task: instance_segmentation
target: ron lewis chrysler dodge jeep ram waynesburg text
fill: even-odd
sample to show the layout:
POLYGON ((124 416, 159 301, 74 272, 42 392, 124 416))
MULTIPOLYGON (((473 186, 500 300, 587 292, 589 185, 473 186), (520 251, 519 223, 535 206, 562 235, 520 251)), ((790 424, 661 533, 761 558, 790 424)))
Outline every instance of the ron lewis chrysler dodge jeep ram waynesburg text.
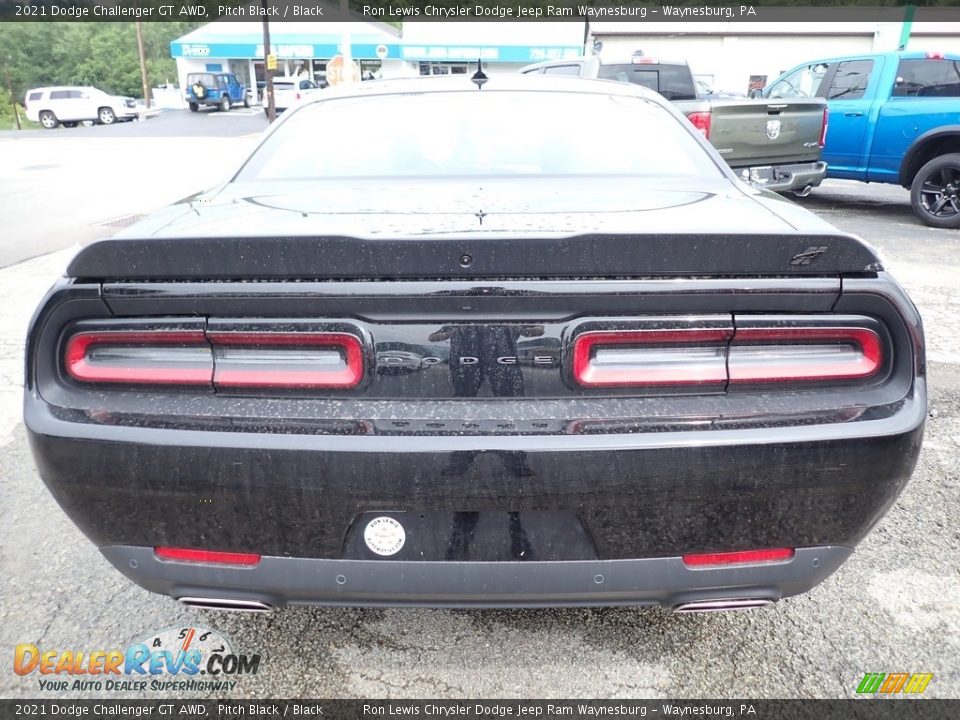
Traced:
POLYGON ((656 604, 680 610, 756 607, 808 590, 836 570, 894 501, 911 474, 920 448, 926 405, 923 335, 917 312, 870 247, 780 197, 742 183, 700 133, 657 93, 625 83, 530 76, 485 77, 473 76, 383 82, 333 89, 291 109, 269 132, 231 180, 81 250, 35 315, 28 341, 25 418, 39 472, 58 503, 115 567, 141 586, 194 606, 260 610, 292 604, 498 606, 656 604), (345 128, 335 143, 313 143, 317 128, 345 128))

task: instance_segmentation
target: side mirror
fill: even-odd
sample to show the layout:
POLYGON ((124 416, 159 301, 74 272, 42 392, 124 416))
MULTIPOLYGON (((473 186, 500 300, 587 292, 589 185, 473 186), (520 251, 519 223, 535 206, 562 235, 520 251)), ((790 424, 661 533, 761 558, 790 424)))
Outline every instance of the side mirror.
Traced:
POLYGON ((757 88, 749 90, 749 98, 756 99, 762 97, 762 90, 757 88))

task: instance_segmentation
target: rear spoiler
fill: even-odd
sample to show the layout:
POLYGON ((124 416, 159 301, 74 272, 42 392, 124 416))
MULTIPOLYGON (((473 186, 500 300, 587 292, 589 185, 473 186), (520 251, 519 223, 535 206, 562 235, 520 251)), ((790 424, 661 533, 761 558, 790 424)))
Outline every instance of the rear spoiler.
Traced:
POLYGON ((107 281, 136 280, 231 280, 278 279, 349 280, 372 279, 475 279, 686 276, 799 276, 874 273, 882 269, 879 258, 867 244, 855 237, 842 234, 649 234, 591 234, 566 237, 362 238, 335 236, 164 238, 135 239, 119 238, 98 241, 82 249, 67 268, 70 278, 107 281))

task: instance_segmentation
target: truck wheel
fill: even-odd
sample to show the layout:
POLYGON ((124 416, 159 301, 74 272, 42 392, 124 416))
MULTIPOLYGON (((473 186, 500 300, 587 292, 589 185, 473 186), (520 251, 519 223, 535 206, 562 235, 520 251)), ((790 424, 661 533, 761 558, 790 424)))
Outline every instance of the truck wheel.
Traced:
POLYGON ((250 106, 250 101, 249 96, 245 95, 244 97, 243 104, 244 108, 249 108, 250 106))
POLYGON ((198 112, 199 110, 199 104, 194 102, 190 102, 192 103, 189 103, 189 108, 190 112, 198 112))
POLYGON ((113 110, 108 107, 103 107, 98 110, 98 119, 101 124, 108 125, 113 124, 116 120, 116 116, 113 110))
POLYGON ((39 115, 39 120, 42 126, 47 129, 54 129, 59 126, 59 122, 54 114, 50 111, 42 111, 39 115))
POLYGON ((219 109, 224 112, 230 111, 232 105, 229 96, 224 95, 221 100, 219 104, 219 109))
POLYGON ((911 185, 911 201, 914 212, 925 224, 933 227, 954 229, 960 227, 960 153, 952 153, 937 157, 925 164, 918 172, 911 185))

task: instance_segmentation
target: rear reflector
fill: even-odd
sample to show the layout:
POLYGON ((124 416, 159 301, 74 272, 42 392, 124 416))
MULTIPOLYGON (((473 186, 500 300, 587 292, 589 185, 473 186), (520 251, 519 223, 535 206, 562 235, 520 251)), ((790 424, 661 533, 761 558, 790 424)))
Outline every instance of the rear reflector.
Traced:
POLYGON ((573 377, 583 387, 610 387, 696 385, 723 385, 726 381, 726 344, 733 332, 727 329, 697 328, 685 329, 586 332, 576 337, 573 347, 573 377))
POLYGON ((363 353, 360 340, 352 335, 341 333, 266 332, 260 333, 216 332, 206 334, 214 347, 215 360, 214 385, 218 388, 348 389, 358 386, 363 376, 363 353))
POLYGON ((212 352, 201 330, 170 330, 166 331, 102 331, 80 332, 70 337, 65 347, 65 366, 69 377, 81 382, 139 384, 209 385, 213 374, 212 352))
POLYGON ((168 547, 155 547, 154 552, 157 558, 168 561, 200 563, 250 567, 258 565, 261 559, 261 555, 257 554, 226 552, 168 547))
POLYGON ((791 548, 777 548, 775 549, 766 549, 730 552, 687 554, 681 556, 685 565, 693 567, 716 567, 745 564, 751 564, 788 561, 794 557, 795 551, 791 548))
POLYGON ((871 329, 858 327, 784 327, 780 328, 738 328, 730 347, 728 361, 730 383, 756 383, 863 379, 877 374, 883 362, 882 342, 878 334, 871 329))
POLYGON ((687 115, 687 119, 692 123, 694 127, 702 133, 706 139, 710 139, 711 125, 711 112, 694 112, 687 115))

